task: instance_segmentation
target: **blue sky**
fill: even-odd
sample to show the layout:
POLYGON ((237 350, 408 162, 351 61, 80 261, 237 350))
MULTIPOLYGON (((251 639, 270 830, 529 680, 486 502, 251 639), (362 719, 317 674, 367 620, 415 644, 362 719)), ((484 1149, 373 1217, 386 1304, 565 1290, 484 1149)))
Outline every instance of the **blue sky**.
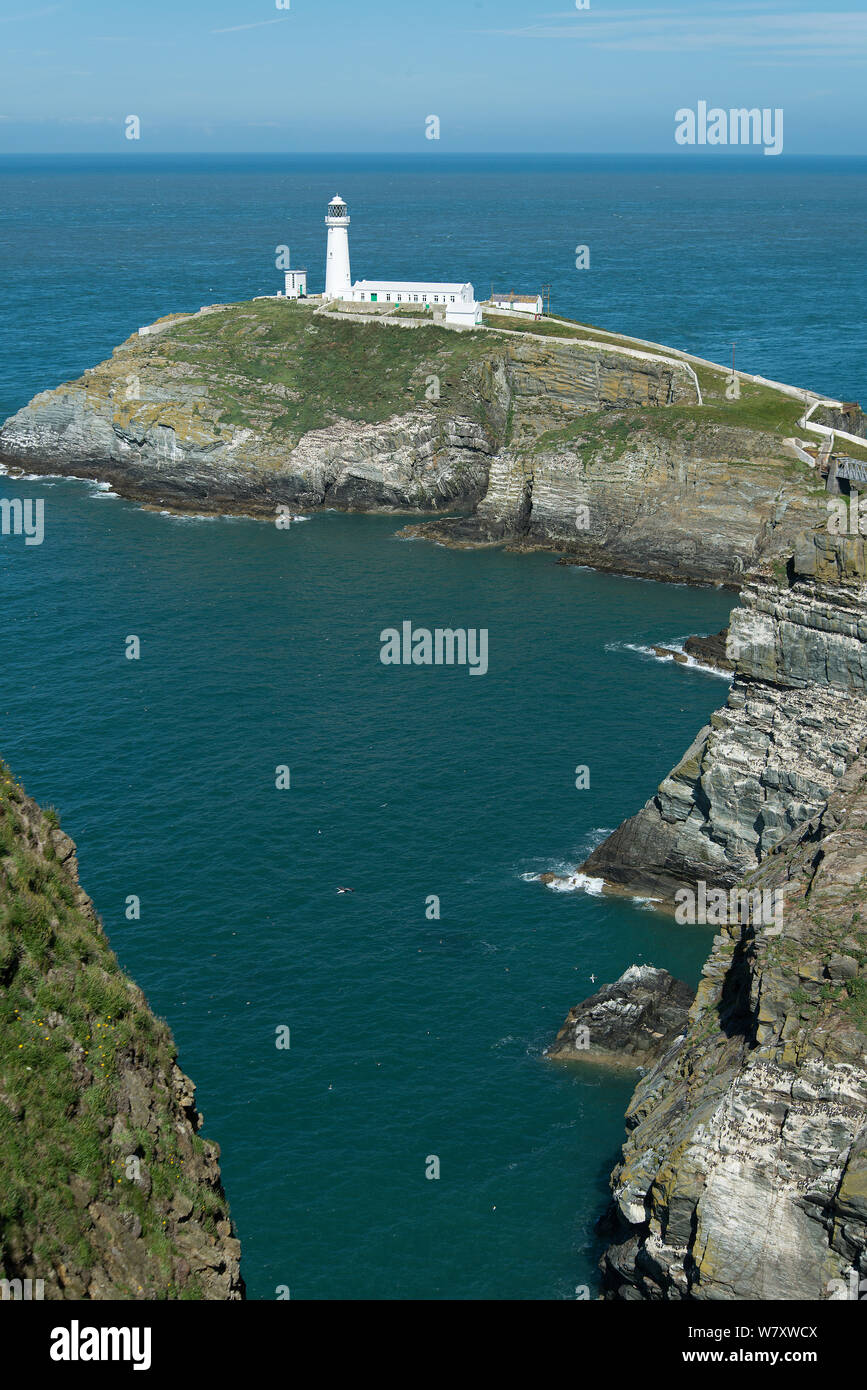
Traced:
POLYGON ((274 0, 133 0, 0 0, 0 152, 334 151, 356 152, 674 152, 674 111, 704 99, 712 106, 783 107, 786 154, 863 154, 867 148, 867 11, 846 2, 825 10, 804 0, 663 0, 590 0, 590 9, 578 11, 574 0, 350 0, 291 0, 291 9, 279 9, 274 0), (127 115, 141 118, 141 140, 132 142, 124 135, 127 115), (425 117, 440 116, 440 141, 425 140, 425 117))

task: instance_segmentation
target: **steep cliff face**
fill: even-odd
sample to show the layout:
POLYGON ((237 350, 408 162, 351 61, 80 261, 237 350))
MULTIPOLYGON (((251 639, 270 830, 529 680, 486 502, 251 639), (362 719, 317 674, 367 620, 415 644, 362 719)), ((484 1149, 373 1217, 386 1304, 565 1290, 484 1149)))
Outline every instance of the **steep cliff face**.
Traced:
POLYGON ((725 415, 715 407, 675 406, 638 413, 616 409, 593 413, 555 438, 544 432, 534 447, 502 449, 491 459, 487 491, 470 518, 429 522, 415 528, 416 534, 458 544, 506 542, 514 547, 554 547, 570 561, 645 576, 736 584, 759 561, 789 554, 800 531, 816 524, 824 504, 806 466, 796 463, 783 441, 784 422, 777 431, 716 422, 725 415))
POLYGON ((741 924, 722 927, 705 969, 686 1033, 639 1083, 626 1116, 630 1133, 612 1180, 615 1216, 611 1244, 602 1262, 609 1299, 848 1299, 862 1297, 867 1273, 867 918, 867 758, 861 756, 844 773, 818 816, 789 834, 745 883, 752 890, 782 889, 785 904, 780 925, 741 924))
POLYGON ((74 382, 41 394, 4 424, 0 436, 0 459, 38 471, 98 472, 127 496, 200 509, 270 511, 279 502, 305 507, 394 508, 428 511, 472 505, 485 494, 489 460, 507 436, 524 439, 568 425, 585 413, 624 404, 656 407, 696 397, 690 376, 678 363, 569 338, 547 341, 493 332, 456 333, 433 325, 411 326, 404 321, 359 323, 311 306, 266 300, 211 308, 197 315, 170 317, 118 347, 112 357, 74 382))
POLYGON ((701 881, 725 887, 734 886, 794 829, 819 814, 867 736, 867 567, 863 540, 819 534, 800 540, 786 580, 759 574, 746 581, 731 619, 727 649, 736 671, 726 706, 718 711, 643 809, 604 840, 582 867, 584 872, 637 891, 672 894, 680 883, 701 881))
POLYGON ((763 912, 726 909, 683 1035, 638 1084, 627 1115, 628 1138, 612 1180, 614 1211, 603 1269, 607 1297, 627 1299, 839 1299, 857 1297, 867 1266, 867 692, 867 571, 863 541, 820 533, 802 537, 785 576, 753 575, 745 584, 727 636, 735 675, 729 698, 645 808, 619 828, 589 859, 583 869, 621 884, 668 895, 698 882, 763 894, 763 912))
POLYGON ((760 558, 784 553, 821 504, 810 471, 787 444, 802 404, 771 388, 745 382, 737 400, 727 400, 723 370, 695 369, 674 351, 653 350, 557 320, 506 333, 494 319, 484 330, 462 333, 386 315, 365 323, 320 306, 260 300, 166 318, 123 344, 81 379, 35 397, 0 429, 0 461, 32 471, 98 475, 127 497, 182 509, 273 515, 275 505, 471 513, 420 525, 413 534, 458 545, 501 543, 554 549, 573 561, 638 574, 734 583, 760 558))
POLYGON ((472 336, 427 327, 411 332, 322 318, 309 308, 266 301, 210 308, 199 315, 171 317, 121 345, 110 358, 76 381, 38 395, 0 430, 0 459, 32 470, 100 474, 127 497, 202 510, 273 511, 276 504, 436 509, 483 494, 493 437, 504 418, 472 336), (450 400, 439 408, 437 394, 450 400))
POLYGON ((239 1242, 234 1237, 220 1177, 217 1145, 201 1138, 192 1082, 178 1068, 175 1046, 166 1025, 153 1016, 141 992, 120 970, 89 899, 79 885, 74 843, 58 828, 56 816, 37 807, 0 763, 0 1279, 43 1281, 45 1299, 243 1299, 239 1242))

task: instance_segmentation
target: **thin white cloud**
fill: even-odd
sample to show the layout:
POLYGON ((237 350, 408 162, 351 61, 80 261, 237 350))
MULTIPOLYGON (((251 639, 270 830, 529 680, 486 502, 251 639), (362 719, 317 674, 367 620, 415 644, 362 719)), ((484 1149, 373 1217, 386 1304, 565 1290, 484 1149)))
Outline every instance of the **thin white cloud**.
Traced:
POLYGON ((62 8, 60 5, 53 5, 39 10, 22 13, 14 15, 9 15, 0 17, 0 23, 10 23, 21 22, 43 18, 53 14, 62 8))
POLYGON ((178 47, 177 39, 146 39, 133 34, 124 36, 114 35, 94 35, 89 41, 95 43, 135 44, 136 48, 151 47, 178 47))
POLYGON ((210 31, 213 34, 222 34, 239 32, 243 30, 249 30, 267 26, 286 22, 290 17, 284 16, 279 18, 266 21, 262 21, 234 26, 226 28, 217 29, 210 31))
POLYGON ((751 57, 758 51, 783 58, 835 58, 851 62, 854 52, 867 53, 867 13, 850 11, 818 12, 767 11, 758 14, 745 8, 736 17, 721 21, 718 15, 697 16, 691 11, 667 9, 653 12, 633 10, 621 11, 611 16, 590 10, 568 15, 552 15, 547 18, 569 22, 538 23, 517 29, 488 31, 523 40, 573 40, 595 50, 676 53, 716 50, 740 51, 751 57))

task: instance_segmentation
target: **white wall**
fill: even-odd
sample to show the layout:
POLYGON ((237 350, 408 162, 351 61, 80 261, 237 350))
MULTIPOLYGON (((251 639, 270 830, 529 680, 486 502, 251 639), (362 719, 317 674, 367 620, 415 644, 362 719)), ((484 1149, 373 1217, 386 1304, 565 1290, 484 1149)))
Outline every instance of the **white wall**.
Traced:
POLYGON ((522 302, 514 304, 507 302, 499 302, 495 297, 492 301, 492 308, 497 312, 531 315, 542 312, 542 300, 540 295, 534 303, 528 303, 522 302))

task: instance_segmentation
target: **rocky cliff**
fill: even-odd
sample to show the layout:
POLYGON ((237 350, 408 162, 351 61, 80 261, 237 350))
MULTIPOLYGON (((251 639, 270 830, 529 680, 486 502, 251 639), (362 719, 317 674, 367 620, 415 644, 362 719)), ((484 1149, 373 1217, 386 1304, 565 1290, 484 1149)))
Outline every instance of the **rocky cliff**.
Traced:
POLYGON ((493 316, 480 331, 463 332, 395 316, 358 321, 327 306, 264 299, 168 317, 131 338, 80 379, 36 396, 0 429, 0 462, 34 471, 100 476, 125 496, 164 506, 273 515, 276 505, 470 513, 417 528, 415 534, 457 545, 501 543, 550 547, 574 561, 633 573, 732 583, 761 558, 788 552, 799 529, 812 523, 819 504, 810 469, 787 444, 804 403, 745 379, 739 397, 728 400, 724 369, 694 368, 682 354, 553 319, 518 330, 493 316))
POLYGON ((454 544, 505 542, 516 548, 554 547, 569 561, 644 577, 738 584, 744 572, 762 560, 788 554, 800 530, 815 523, 823 503, 804 466, 792 462, 779 432, 714 423, 714 410, 675 407, 665 410, 596 412, 555 440, 543 437, 534 448, 500 450, 491 461, 487 491, 470 518, 432 522, 413 528, 415 534, 454 544))
POLYGON ((192 1082, 180 1070, 170 1030, 152 1014, 141 991, 121 972, 89 899, 79 884, 74 843, 60 830, 54 812, 40 810, 0 763, 0 1279, 43 1281, 45 1299, 243 1299, 239 1244, 233 1232, 219 1170, 217 1145, 201 1138, 192 1082))
POLYGON ((630 1134, 612 1178, 615 1214, 602 1270, 609 1299, 843 1300, 865 1296, 867 1270, 867 884, 867 759, 860 757, 845 772, 817 818, 789 833, 745 885, 752 890, 782 888, 785 904, 780 928, 751 923, 723 926, 705 968, 686 1033, 639 1083, 626 1116, 630 1134))
POLYGON ((671 895, 680 883, 701 881, 725 887, 734 885, 794 829, 819 814, 867 736, 867 570, 863 540, 818 533, 801 540, 785 575, 755 574, 745 582, 730 622, 726 650, 736 670, 726 705, 714 715, 644 808, 606 839, 582 866, 583 871, 633 890, 671 895))
POLYGON ((695 397, 690 378, 675 362, 633 359, 596 344, 567 340, 536 341, 515 333, 459 332, 403 320, 359 322, 311 305, 261 300, 170 317, 131 338, 79 380, 43 393, 6 422, 0 434, 0 459, 38 471, 97 472, 126 495, 148 500, 212 510, 272 511, 275 504, 430 510, 472 504, 485 494, 489 459, 506 438, 566 425, 587 411, 627 403, 638 407, 695 397))
POLYGON ((820 534, 803 537, 785 575, 755 574, 745 584, 727 636, 736 674, 728 700, 647 805, 596 850, 583 869, 623 885, 670 896, 685 885, 738 886, 747 908, 724 912, 685 1033, 637 1086, 627 1117, 629 1136, 612 1179, 614 1217, 603 1268, 608 1297, 631 1299, 831 1299, 855 1297, 867 1269, 867 830, 867 571, 863 541, 820 534), (783 894, 772 915, 766 909, 774 892, 783 894))

